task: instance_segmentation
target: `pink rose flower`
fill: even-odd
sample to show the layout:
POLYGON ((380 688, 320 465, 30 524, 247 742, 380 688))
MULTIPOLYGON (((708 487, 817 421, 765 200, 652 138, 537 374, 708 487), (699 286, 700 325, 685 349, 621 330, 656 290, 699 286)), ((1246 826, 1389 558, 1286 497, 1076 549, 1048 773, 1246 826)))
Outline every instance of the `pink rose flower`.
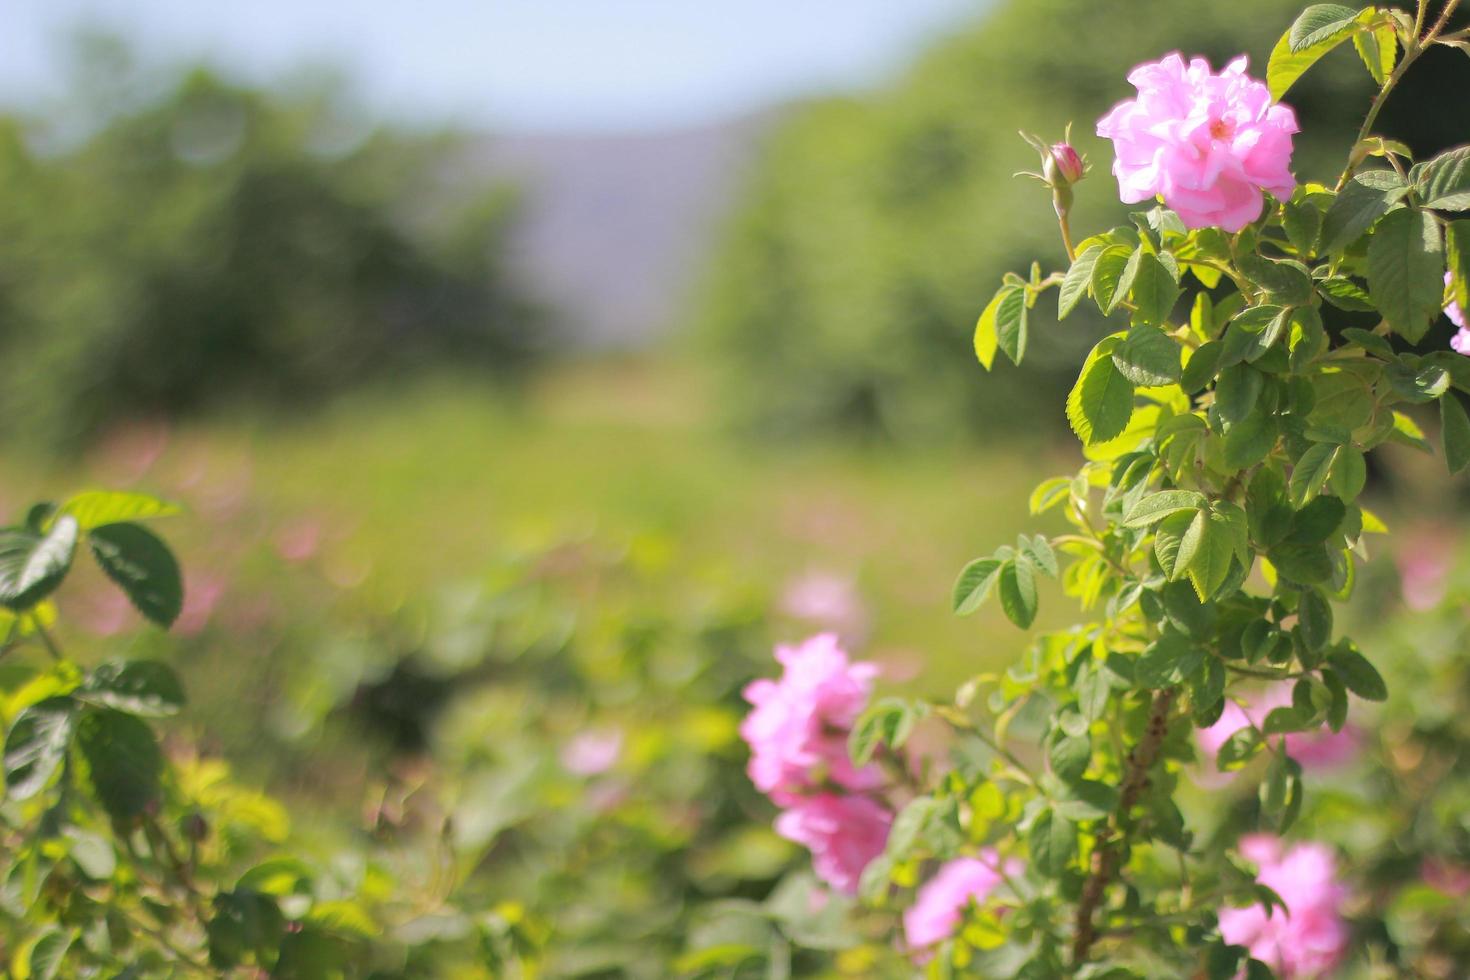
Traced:
POLYGON ((1349 931, 1339 912, 1348 895, 1346 887, 1337 881, 1336 860, 1331 848, 1319 843, 1303 843, 1284 851, 1281 840, 1270 835, 1251 835, 1240 840, 1240 853, 1259 867, 1258 882, 1271 888, 1281 897, 1289 913, 1273 906, 1269 916, 1259 903, 1246 908, 1226 908, 1219 915, 1220 932, 1227 943, 1248 947, 1251 956, 1267 964, 1283 979, 1327 976, 1342 960, 1349 941, 1349 931))
POLYGON ((755 786, 783 805, 791 801, 798 792, 816 787, 828 779, 847 789, 859 791, 877 788, 883 780, 876 765, 856 769, 849 759, 846 733, 868 702, 877 667, 868 663, 850 663, 835 634, 820 634, 795 647, 777 646, 775 657, 785 668, 779 681, 760 679, 749 684, 742 693, 754 707, 739 728, 752 753, 747 772, 755 786))
POLYGON ((1396 556, 1403 600, 1408 609, 1418 612, 1428 611, 1439 605, 1447 595, 1449 575, 1454 565, 1454 534, 1442 529, 1438 531, 1422 530, 1411 535, 1396 556))
POLYGON ((866 796, 840 796, 829 792, 799 799, 777 817, 774 829, 783 837, 805 846, 811 851, 816 876, 843 894, 855 895, 863 869, 884 851, 893 814, 866 796))
POLYGON ((867 631, 867 612, 851 577, 820 571, 810 571, 787 582, 780 601, 780 608, 786 615, 838 633, 850 641, 861 639, 867 631))
MULTIPOLYGON (((1197 739, 1205 755, 1212 761, 1232 735, 1251 724, 1260 726, 1274 708, 1291 706, 1291 686, 1283 683, 1269 688, 1253 699, 1243 708, 1235 702, 1227 700, 1224 710, 1215 724, 1197 732, 1197 739)), ((1307 769, 1325 770, 1341 766, 1355 758, 1359 749, 1360 737, 1356 730, 1348 726, 1334 733, 1324 724, 1319 730, 1311 732, 1294 732, 1283 736, 1285 747, 1289 755, 1307 769)))
POLYGON ((953 935, 961 920, 963 912, 971 903, 982 904, 1005 879, 999 869, 1003 868, 1006 876, 1020 875, 1025 867, 1015 858, 1002 862, 994 849, 986 848, 979 857, 963 857, 948 862, 927 882, 919 889, 915 903, 903 914, 904 929, 908 944, 915 948, 927 947, 943 941, 953 935))
POLYGON ((1097 123, 1097 135, 1113 140, 1116 155, 1113 167, 1124 203, 1137 203, 1159 196, 1191 228, 1218 226, 1233 233, 1261 216, 1264 190, 1283 200, 1290 197, 1297 184, 1290 170, 1294 133, 1300 131, 1292 108, 1272 102, 1268 86, 1246 75, 1247 59, 1242 55, 1215 76, 1204 59, 1196 58, 1187 63, 1176 52, 1157 62, 1137 66, 1127 78, 1138 90, 1138 98, 1120 103, 1097 123))
POLYGON ((601 731, 589 731, 578 734, 563 746, 560 757, 563 767, 572 774, 582 776, 597 775, 610 769, 617 761, 621 753, 623 742, 623 734, 619 729, 601 731))

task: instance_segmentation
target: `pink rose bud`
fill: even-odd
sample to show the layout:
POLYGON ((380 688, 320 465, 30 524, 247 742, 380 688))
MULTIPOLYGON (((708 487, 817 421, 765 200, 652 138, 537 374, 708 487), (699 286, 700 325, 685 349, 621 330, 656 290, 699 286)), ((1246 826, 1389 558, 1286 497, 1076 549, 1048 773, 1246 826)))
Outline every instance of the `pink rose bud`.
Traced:
POLYGON ((1050 155, 1046 163, 1047 177, 1054 184, 1058 178, 1068 184, 1075 183, 1085 177, 1085 166, 1081 157, 1069 143, 1059 142, 1051 146, 1050 155))

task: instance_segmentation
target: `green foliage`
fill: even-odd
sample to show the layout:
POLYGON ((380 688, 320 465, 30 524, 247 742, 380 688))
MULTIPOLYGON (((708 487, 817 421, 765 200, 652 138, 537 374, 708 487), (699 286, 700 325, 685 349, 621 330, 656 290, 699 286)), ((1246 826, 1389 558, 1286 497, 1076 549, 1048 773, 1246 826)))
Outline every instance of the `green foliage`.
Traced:
POLYGON ((454 138, 364 129, 330 90, 279 94, 238 87, 203 69, 187 72, 167 88, 149 87, 105 50, 81 51, 95 78, 76 80, 74 101, 96 110, 50 113, 45 120, 0 118, 0 269, 0 415, 5 435, 41 441, 92 436, 121 417, 165 417, 257 401, 277 407, 310 404, 356 383, 443 363, 494 378, 523 367, 543 322, 506 275, 503 243, 515 214, 515 196, 503 187, 459 188, 446 200, 442 176, 462 151, 454 138), (355 129, 361 133, 343 146, 324 146, 323 134, 355 129))
MULTIPOLYGON (((866 98, 816 103, 780 122, 710 271, 702 306, 703 335, 726 375, 719 402, 746 432, 787 435, 840 431, 908 440, 975 436, 988 445, 1041 433, 1065 439, 1056 402, 1077 378, 1076 365, 1104 332, 1099 311, 1078 304, 1085 288, 1095 282, 1105 311, 1130 260, 1153 286, 1139 315, 1146 323, 1162 316, 1178 274, 1160 277, 1145 256, 1181 253, 1143 247, 1136 226, 1078 243, 1078 263, 1063 266, 1061 245, 1013 175, 1036 166, 1030 150, 1012 137, 1017 130, 1055 132, 1074 119, 1076 147, 1095 160, 1109 159, 1088 125, 1128 92, 1120 81, 1131 67, 1171 50, 1207 56, 1217 68, 1244 51, 1257 74, 1267 67, 1277 96, 1291 83, 1290 102, 1306 125, 1295 139, 1298 173, 1325 173, 1338 165, 1375 83, 1348 41, 1376 44, 1380 64, 1396 64, 1397 36, 1383 15, 1354 9, 1350 25, 1294 55, 1281 29, 1301 8, 1290 0, 1220 3, 1137 0, 1122 17, 1115 6, 1080 0, 1015 0, 994 6, 967 31, 939 46, 890 89, 866 98), (999 306, 979 284, 999 283, 1005 270, 1025 271, 1036 257, 1065 273, 1057 302, 1017 303, 1014 275, 1003 285, 1025 370, 1000 369, 983 386, 973 383, 969 330, 983 309, 976 352, 989 367, 997 349, 988 326, 999 306)), ((1394 99, 1385 107, 1377 130, 1405 140, 1423 157, 1466 139, 1463 109, 1426 97, 1394 99)), ((1295 200, 1286 233, 1312 237, 1325 219, 1323 254, 1338 254, 1375 219, 1322 216, 1327 193, 1295 200)), ((1074 189, 1073 227, 1092 228, 1128 223, 1104 163, 1074 189)), ((1470 85, 1470 59, 1438 61, 1433 89, 1458 92, 1470 85)), ((1330 308, 1322 315, 1329 334, 1359 322, 1330 308)), ((1342 277, 1331 288, 1358 296, 1364 280, 1342 277)), ((1206 264, 1182 262, 1186 280, 1212 274, 1206 264)), ((1261 258, 1303 260, 1274 252, 1261 258)))
MULTIPOLYGON (((1305 818, 1321 820, 1292 737, 1345 729, 1352 699, 1386 704, 1395 696, 1379 663, 1343 634, 1334 605, 1353 595, 1366 555, 1365 535, 1384 527, 1359 501, 1367 480, 1367 454, 1390 441, 1432 451, 1404 409, 1439 401, 1442 445, 1451 473, 1470 465, 1470 422, 1455 390, 1470 391, 1470 376, 1458 354, 1407 350, 1427 339, 1450 294, 1461 295, 1463 232, 1440 213, 1463 207, 1465 154, 1457 149, 1415 166, 1408 146, 1372 134, 1378 110, 1410 66, 1446 28, 1443 19, 1426 27, 1403 12, 1322 4, 1308 8, 1278 42, 1269 74, 1279 92, 1334 47, 1352 39, 1379 93, 1336 185, 1309 184, 1237 233, 1194 228, 1159 207, 1072 247, 1067 196, 1054 197, 1069 268, 1002 278, 1003 301, 1031 309, 1048 289, 1058 287, 1060 316, 1091 307, 1114 329, 1091 348, 1067 400, 1067 416, 1087 458, 1078 473, 1043 481, 1030 498, 1034 514, 1060 508, 1068 533, 1027 538, 968 564, 953 590, 955 612, 972 615, 994 594, 1008 619, 1024 630, 1038 618, 1037 571, 1053 575, 1092 618, 1063 631, 1042 634, 1009 672, 975 676, 949 705, 931 707, 975 758, 926 787, 898 819, 958 802, 949 840, 896 832, 864 879, 864 894, 876 902, 913 883, 912 869, 987 847, 1025 861, 1025 876, 986 896, 940 953, 935 975, 1031 977, 1272 976, 1270 967, 1225 944, 1217 910, 1228 905, 1286 904, 1230 856, 1235 837, 1254 830, 1284 834, 1305 818), (1264 681, 1290 687, 1290 698, 1247 720, 1218 750, 1216 766, 1247 786, 1250 808, 1220 817, 1186 804, 1180 775, 1196 759, 1190 732, 1213 725, 1264 681), (1323 323, 1328 304, 1368 316, 1338 333, 1323 323), (1003 911, 1021 922, 991 935, 982 924, 1003 911), (1359 171, 1370 156, 1386 157, 1391 169, 1359 171)), ((866 719, 853 751, 870 759, 880 724, 897 735, 905 719, 900 707, 887 704, 866 719)))

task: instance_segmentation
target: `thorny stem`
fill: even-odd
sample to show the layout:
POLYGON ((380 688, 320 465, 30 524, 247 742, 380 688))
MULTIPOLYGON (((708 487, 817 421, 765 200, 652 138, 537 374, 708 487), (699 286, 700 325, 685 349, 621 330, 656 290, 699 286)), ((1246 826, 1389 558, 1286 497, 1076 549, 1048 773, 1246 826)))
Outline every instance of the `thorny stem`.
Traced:
POLYGON ((1086 961, 1097 936, 1095 914, 1103 899, 1108 886, 1117 872, 1130 827, 1130 814, 1148 784, 1148 773, 1156 759, 1168 727, 1168 718, 1177 692, 1171 688, 1159 691, 1154 695, 1145 732, 1128 756, 1118 805, 1106 827, 1099 831, 1092 855, 1090 874, 1084 884, 1077 911, 1071 961, 1075 967, 1086 961))

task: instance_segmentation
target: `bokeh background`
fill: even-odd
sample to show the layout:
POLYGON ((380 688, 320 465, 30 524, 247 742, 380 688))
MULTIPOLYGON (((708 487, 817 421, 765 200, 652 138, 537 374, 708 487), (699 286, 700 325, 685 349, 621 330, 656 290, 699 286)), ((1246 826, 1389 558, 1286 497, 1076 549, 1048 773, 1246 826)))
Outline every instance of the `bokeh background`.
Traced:
MULTIPOLYGON (((782 891, 804 858, 766 829, 771 814, 742 778, 740 685, 769 668, 770 643, 834 628, 897 688, 942 696, 967 677, 1011 662, 1026 641, 993 611, 956 621, 947 603, 956 570, 1025 527, 1028 489, 1080 459, 1061 412, 1065 393, 1102 324, 1079 314, 1059 326, 1039 307, 1026 367, 983 374, 969 349, 972 324, 1004 271, 1062 260, 1046 194, 1012 174, 1036 166, 1018 128, 1056 138, 1068 121, 1098 169, 1078 190, 1077 229, 1125 219, 1091 122, 1126 93, 1125 70, 1174 49, 1223 61, 1244 50, 1258 67, 1299 6, 1292 0, 752 0, 691 4, 655 0, 193 4, 177 0, 9 0, 0 47, 0 508, 86 486, 137 487, 187 504, 169 529, 189 576, 178 635, 154 636, 100 586, 63 609, 73 647, 152 650, 177 662, 192 693, 187 742, 280 796, 324 850, 370 847, 425 879, 430 841, 453 846, 463 887, 521 907, 545 929, 551 975, 662 975, 668 963, 711 975, 777 943, 837 947, 840 927, 782 891)), ((1452 563, 1463 488, 1448 489, 1437 461, 1392 448, 1376 461, 1370 496, 1404 538, 1452 563)), ((1470 61, 1448 50, 1429 54, 1388 106, 1380 128, 1426 156, 1470 134, 1470 98, 1470 61)), ((1347 45, 1294 88, 1302 179, 1335 173, 1371 91, 1347 45)), ((1398 581, 1388 553, 1368 578, 1398 581)))

